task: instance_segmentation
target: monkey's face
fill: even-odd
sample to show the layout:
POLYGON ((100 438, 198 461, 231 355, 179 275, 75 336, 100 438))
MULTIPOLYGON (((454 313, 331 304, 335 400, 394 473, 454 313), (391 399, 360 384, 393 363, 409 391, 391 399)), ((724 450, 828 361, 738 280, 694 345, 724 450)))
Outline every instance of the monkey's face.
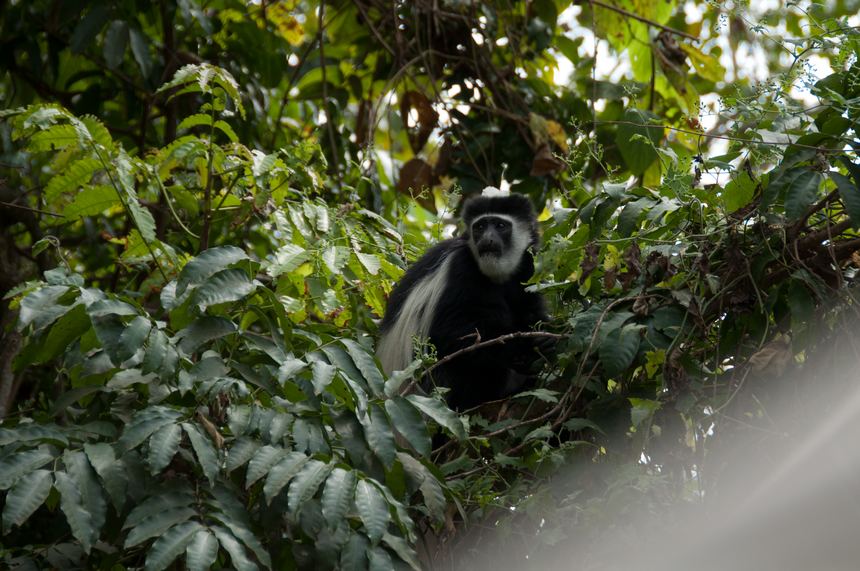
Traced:
POLYGON ((511 278, 520 266, 523 255, 531 243, 531 235, 528 227, 518 219, 504 214, 486 214, 473 220, 469 226, 468 239, 469 247, 482 273, 493 282, 502 283, 511 278))
POLYGON ((472 223, 471 234, 478 256, 482 258, 488 256, 498 258, 511 248, 511 241, 513 230, 513 225, 511 221, 497 216, 490 215, 479 218, 472 223))

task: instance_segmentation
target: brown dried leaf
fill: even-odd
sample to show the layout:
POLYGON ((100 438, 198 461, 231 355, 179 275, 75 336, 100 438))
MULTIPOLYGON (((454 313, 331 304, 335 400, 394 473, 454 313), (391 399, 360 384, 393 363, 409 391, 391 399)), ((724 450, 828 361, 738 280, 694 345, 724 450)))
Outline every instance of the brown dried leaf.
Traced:
POLYGON ((434 199, 431 190, 434 185, 438 183, 438 178, 434 175, 432 167, 425 161, 419 158, 413 158, 403 165, 400 171, 400 175, 397 185, 397 191, 411 196, 424 208, 431 212, 436 212, 434 199))
POLYGON ((534 157, 530 173, 531 176, 543 176, 558 173, 565 167, 565 163, 554 156, 548 144, 543 144, 538 150, 534 157))
POLYGON ((428 98, 418 91, 408 91, 401 96, 400 107, 401 116, 403 124, 406 128, 411 150, 416 154, 420 152, 438 123, 438 114, 433 108, 428 98), (414 126, 410 126, 410 115, 413 108, 417 113, 417 119, 414 126))

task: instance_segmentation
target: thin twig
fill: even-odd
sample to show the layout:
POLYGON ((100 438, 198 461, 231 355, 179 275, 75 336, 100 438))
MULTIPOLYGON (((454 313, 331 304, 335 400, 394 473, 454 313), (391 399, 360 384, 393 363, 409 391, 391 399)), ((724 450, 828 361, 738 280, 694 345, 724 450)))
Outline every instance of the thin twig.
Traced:
POLYGON ((514 339, 527 338, 539 338, 562 339, 566 337, 559 334, 536 331, 528 332, 516 332, 504 335, 485 341, 480 341, 464 348, 447 355, 428 368, 425 374, 427 374, 439 367, 464 354, 493 345, 503 344, 514 339))
POLYGON ((60 218, 64 218, 64 215, 44 210, 33 208, 26 206, 16 204, 3 201, 0 201, 0 205, 15 208, 32 212, 51 216, 60 218))
POLYGON ((605 9, 616 12, 626 17, 639 21, 648 25, 662 30, 698 42, 699 38, 690 34, 659 23, 655 21, 631 12, 619 7, 596 0, 587 0, 593 6, 598 6, 605 9))

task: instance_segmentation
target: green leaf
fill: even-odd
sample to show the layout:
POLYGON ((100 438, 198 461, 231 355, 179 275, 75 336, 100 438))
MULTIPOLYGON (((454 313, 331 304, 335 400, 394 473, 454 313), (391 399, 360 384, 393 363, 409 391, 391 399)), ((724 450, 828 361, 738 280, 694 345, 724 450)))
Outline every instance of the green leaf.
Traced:
POLYGON ((147 551, 145 566, 145 571, 161 571, 165 569, 184 551, 198 532, 206 531, 197 521, 189 521, 173 527, 153 543, 147 551))
POLYGON ((464 424, 461 418, 442 401, 437 399, 413 394, 406 397, 408 401, 424 414, 430 417, 440 425, 447 429, 458 439, 462 440, 466 438, 466 434, 464 424))
POLYGON ((0 446, 7 446, 14 443, 20 443, 38 441, 53 441, 63 445, 67 445, 69 441, 65 433, 57 427, 52 425, 45 425, 34 423, 23 423, 13 428, 0 428, 0 446))
POLYGON ((801 218, 818 197, 819 189, 822 179, 821 173, 807 169, 797 169, 796 175, 787 181, 785 193, 785 212, 789 219, 794 220, 801 218))
POLYGON ((52 473, 47 470, 35 470, 26 477, 19 479, 12 487, 6 496, 2 514, 4 534, 9 532, 13 525, 21 525, 42 505, 47 498, 53 485, 52 473))
POLYGON ((91 328, 91 323, 83 306, 78 305, 57 320, 51 328, 43 344, 32 362, 37 363, 44 363, 53 359, 68 349, 73 342, 91 328))
POLYGON ((313 497, 316 493, 320 485, 325 481, 332 469, 332 465, 313 459, 303 465, 301 470, 292 481, 289 487, 288 494, 288 504, 290 512, 294 514, 298 513, 302 505, 313 497))
POLYGON ((398 458, 406 473, 420 490, 424 499, 424 503, 433 519, 438 522, 444 521, 446 508, 447 506, 444 491, 441 485, 433 473, 418 460, 405 453, 398 453, 398 458))
POLYGON ((76 194, 72 203, 65 207, 63 211, 63 215, 66 221, 74 221, 82 217, 98 215, 111 208, 121 206, 121 202, 119 196, 116 191, 112 186, 104 185, 96 185, 86 187, 76 194))
POLYGON ((167 407, 155 406, 144 409, 133 416, 131 422, 127 424, 118 442, 119 445, 126 450, 134 449, 138 446, 156 431, 167 425, 175 423, 180 417, 180 413, 167 407))
POLYGON ((69 193, 88 183, 95 172, 101 170, 103 166, 101 161, 97 159, 89 157, 85 157, 73 162, 52 178, 50 180, 45 188, 45 201, 52 204, 60 195, 69 193))
POLYGON ((99 534, 92 524, 92 515, 84 508, 80 492, 74 480, 64 472, 55 472, 55 485, 60 494, 60 505, 73 536, 78 540, 85 552, 89 553, 99 534))
POLYGON ((248 512, 244 505, 237 497, 237 491, 219 486, 212 489, 213 499, 213 506, 219 511, 211 514, 222 523, 228 526, 233 536, 237 538, 249 549, 253 552, 264 567, 271 568, 270 555, 255 534, 251 532, 251 524, 248 512))
POLYGON ((152 325, 148 318, 141 316, 137 316, 130 322, 126 326, 119 338, 117 356, 119 362, 129 359, 142 347, 144 342, 149 335, 152 325))
POLYGON ((69 43, 70 48, 73 53, 82 53, 100 31, 107 21, 109 16, 108 5, 100 4, 96 4, 76 26, 69 43))
POLYGON ((294 244, 286 244, 281 247, 271 256, 267 260, 263 265, 266 272, 272 277, 277 277, 285 273, 292 272, 309 259, 309 255, 304 248, 294 244))
POLYGON ((169 487, 163 486, 156 490, 157 494, 148 497, 131 510, 123 523, 123 529, 135 527, 143 522, 168 510, 183 508, 189 508, 195 502, 195 498, 188 486, 181 484, 169 487))
POLYGON ((625 237, 630 236, 633 231, 638 229, 638 225, 641 215, 645 208, 653 206, 654 202, 651 198, 642 198, 628 203, 622 208, 618 216, 617 231, 621 237, 625 237))
POLYGON ((49 452, 47 448, 40 447, 40 448, 12 454, 0 459, 0 490, 4 490, 9 488, 16 483, 19 478, 27 475, 45 464, 54 460, 54 455, 49 452))
POLYGON ((212 305, 228 302, 241 300, 256 290, 260 284, 255 280, 250 280, 244 270, 235 268, 220 271, 210 277, 195 290, 192 303, 202 311, 212 305))
POLYGON ((599 348, 599 356, 607 375, 614 376, 623 373, 632 363, 638 351, 640 342, 640 331, 642 326, 635 324, 627 324, 613 330, 606 335, 599 348))
POLYGON ((834 172, 830 172, 828 176, 836 183, 838 191, 847 212, 852 222, 854 228, 860 228, 860 186, 853 184, 849 178, 839 173, 834 172))
POLYGON ((373 391, 375 395, 382 395, 384 392, 384 379, 373 357, 369 352, 356 342, 350 339, 342 339, 342 343, 361 374, 373 391))
POLYGON ((107 514, 107 504, 104 493, 97 476, 86 455, 83 451, 66 450, 63 456, 66 472, 73 482, 80 493, 81 505, 90 516, 90 523, 94 531, 95 537, 97 537, 105 522, 107 514))
POLYGON ((21 300, 19 315, 19 330, 32 323, 36 331, 40 330, 70 310, 72 306, 58 304, 59 298, 69 290, 68 286, 53 285, 55 286, 46 286, 29 294, 21 300))
POLYGON ((128 24, 122 20, 114 20, 109 26, 104 38, 103 55, 108 68, 115 69, 122 63, 129 40, 128 24))
POLYGON ((416 571, 421 571, 421 566, 417 558, 417 555, 411 546, 401 537, 385 533, 381 540, 392 549, 403 562, 407 563, 410 567, 416 571))
POLYGON ((382 493, 377 489, 375 485, 366 480, 360 480, 357 485, 355 495, 355 503, 360 518, 365 527, 366 533, 373 543, 378 542, 386 531, 390 520, 390 514, 388 505, 382 493))
POLYGON ((289 453, 269 470, 263 490, 268 504, 271 504, 272 501, 280 492, 302 469, 309 458, 304 453, 295 451, 289 453))
POLYGON ((198 529, 193 538, 186 548, 186 567, 187 571, 208 571, 215 562, 217 558, 218 550, 218 541, 209 529, 198 529))
POLYGON ((201 430, 195 425, 187 422, 182 424, 183 429, 188 436, 191 444, 201 468, 212 486, 214 485, 219 469, 218 454, 210 438, 201 430))
POLYGON ((140 69, 141 73, 144 78, 149 78, 152 68, 152 60, 150 54, 146 37, 138 28, 130 28, 130 41, 133 55, 140 69))
POLYGON ((229 320, 221 317, 207 316, 203 316, 196 320, 180 332, 181 338, 179 343, 179 347, 185 354, 191 354, 202 345, 235 332, 237 327, 229 320))
MULTIPOLYGON (((333 380, 337 371, 337 368, 321 361, 316 361, 312 363, 312 384, 316 395, 323 393, 333 380)), ((294 360, 294 364, 292 368, 297 372, 307 366, 306 364, 298 360, 294 360)))
POLYGON ((431 451, 431 439, 428 433, 426 423, 418 410, 409 401, 402 397, 396 396, 385 401, 385 408, 396 431, 401 434, 420 456, 429 456, 431 451))
POLYGON ((125 466, 116 459, 113 447, 106 443, 87 443, 83 447, 91 464, 101 479, 104 487, 117 511, 121 511, 126 499, 126 491, 128 480, 128 474, 125 466))
POLYGON ((288 454, 284 448, 268 445, 266 445, 258 449, 250 461, 247 468, 245 487, 249 488, 258 480, 269 472, 272 467, 288 454))
POLYGON ((619 150, 629 170, 635 175, 642 175, 657 158, 657 152, 655 147, 659 146, 663 136, 663 128, 659 125, 649 126, 657 117, 653 114, 643 110, 627 108, 623 117, 625 123, 618 125, 616 140, 619 150))
POLYGON ((64 472, 57 472, 54 476, 54 484, 60 493, 60 508, 65 516, 73 535, 80 543, 85 553, 89 553, 99 534, 92 524, 92 517, 83 506, 80 493, 71 477, 64 472))
POLYGON ((245 549, 242 544, 238 541, 228 529, 220 526, 213 526, 209 529, 214 533, 221 545, 230 556, 232 563, 232 568, 243 571, 256 571, 258 567, 246 554, 245 549))
POLYGON ((149 446, 148 463, 150 467, 150 473, 154 476, 158 475, 162 470, 168 466, 178 450, 182 434, 182 430, 178 424, 168 424, 157 431, 149 438, 149 446))
POLYGON ((725 209, 727 213, 732 213, 747 205, 753 197, 756 185, 756 183, 745 170, 738 174, 726 185, 722 191, 722 198, 725 205, 725 209))
POLYGON ((353 501, 356 478, 354 471, 335 467, 328 476, 322 496, 322 513, 331 528, 336 528, 345 517, 353 501))
POLYGON ((183 506, 178 506, 174 507, 167 507, 142 520, 130 530, 123 545, 126 549, 140 544, 149 539, 163 535, 167 530, 176 525, 187 522, 196 515, 196 511, 191 508, 183 506))
POLYGON ((661 403, 659 401, 646 399, 634 398, 630 398, 628 399, 632 406, 631 411, 631 420, 633 427, 637 427, 644 421, 649 418, 661 407, 661 403))
POLYGON ((205 250, 185 265, 179 275, 176 287, 176 297, 182 296, 188 286, 194 286, 202 283, 216 273, 240 261, 248 259, 248 255, 242 250, 234 246, 222 246, 205 250))
POLYGON ((242 466, 250 460, 258 450, 260 446, 259 442, 254 439, 246 437, 241 437, 236 439, 229 451, 227 458, 226 471, 230 472, 242 466))
POLYGON ((341 569, 358 571, 366 569, 368 565, 367 550, 369 546, 369 542, 365 536, 358 533, 353 533, 342 550, 340 559, 341 569))
POLYGON ((369 571, 396 571, 390 555, 387 551, 380 546, 374 546, 368 550, 369 566, 369 571))
POLYGON ((384 410, 377 403, 369 406, 366 414, 358 417, 365 430, 365 437, 372 451, 382 462, 389 469, 394 461, 396 451, 393 431, 388 418, 384 410))

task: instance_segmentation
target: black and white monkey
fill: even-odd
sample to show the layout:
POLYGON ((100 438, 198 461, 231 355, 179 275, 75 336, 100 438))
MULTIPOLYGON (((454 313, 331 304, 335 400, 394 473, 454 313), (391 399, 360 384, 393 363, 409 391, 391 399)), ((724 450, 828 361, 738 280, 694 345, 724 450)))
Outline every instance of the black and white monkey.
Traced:
MULTIPOLYGON (((544 302, 539 294, 526 291, 524 284, 534 273, 533 251, 539 243, 536 215, 529 199, 521 195, 507 194, 491 187, 465 202, 462 215, 465 230, 463 234, 435 245, 409 268, 391 293, 381 326, 382 332, 377 354, 386 373, 403 369, 413 360, 413 338, 428 339, 441 359, 480 340, 485 341, 510 333, 528 331, 547 318, 544 302)), ((523 389, 528 381, 527 371, 537 356, 534 341, 517 339, 463 353, 431 371, 432 380, 436 385, 449 387, 448 402, 452 408, 463 410, 491 400, 502 398, 523 389)))

